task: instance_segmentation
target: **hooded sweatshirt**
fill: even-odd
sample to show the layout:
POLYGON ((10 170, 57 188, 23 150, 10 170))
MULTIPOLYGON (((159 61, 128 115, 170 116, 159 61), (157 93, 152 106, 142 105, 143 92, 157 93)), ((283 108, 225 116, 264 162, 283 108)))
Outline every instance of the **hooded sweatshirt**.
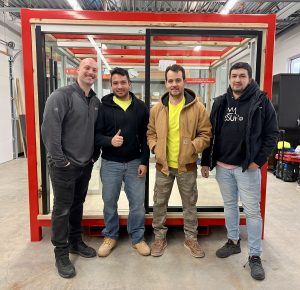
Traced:
POLYGON ((233 93, 231 87, 228 88, 226 97, 227 103, 225 110, 224 116, 222 122, 222 128, 219 136, 217 149, 218 155, 218 161, 228 164, 240 166, 245 157, 246 152, 245 147, 245 137, 246 129, 248 121, 247 119, 249 110, 249 102, 251 98, 259 88, 256 82, 251 82, 240 97, 239 99, 234 99, 233 93))
MULTIPOLYGON (((246 119, 246 123, 240 122, 233 122, 231 129, 226 132, 231 135, 229 137, 222 133, 223 138, 220 138, 223 128, 226 112, 228 113, 227 95, 233 92, 229 89, 225 94, 218 97, 214 100, 210 118, 213 128, 213 136, 210 147, 203 151, 201 162, 201 166, 209 166, 211 170, 215 167, 218 160, 228 164, 239 164, 243 169, 243 171, 247 170, 250 163, 254 162, 261 167, 264 164, 276 145, 279 132, 275 110, 266 93, 260 90, 256 82, 253 79, 251 83, 242 96, 243 102, 239 102, 237 108, 237 113, 240 117, 244 117, 245 110, 247 110, 246 119), (230 154, 226 147, 230 144, 235 153, 230 154), (247 109, 244 106, 244 100, 248 104, 247 109), (244 156, 244 159, 241 161, 239 156, 244 156), (222 151, 227 152, 226 158, 222 151), (230 138, 234 138, 232 144, 230 138), (245 129, 242 133, 241 127, 245 129), (239 131, 242 134, 238 135, 239 131), (220 140, 225 137, 225 140, 220 140), (245 152, 240 152, 241 149, 245 152), (231 154, 231 159, 228 158, 231 154)), ((230 114, 227 119, 234 119, 230 114)))
POLYGON ((129 92, 132 99, 130 106, 125 111, 113 101, 114 93, 104 96, 102 99, 102 104, 100 105, 98 118, 96 122, 95 137, 95 144, 102 147, 102 158, 110 161, 121 162, 128 162, 135 159, 141 159, 141 165, 147 165, 149 158, 149 148, 148 148, 146 135, 149 118, 148 110, 144 102, 136 98, 133 93, 129 92), (123 136, 123 144, 119 147, 114 147, 111 143, 112 139, 120 129, 121 131, 120 135, 123 136))

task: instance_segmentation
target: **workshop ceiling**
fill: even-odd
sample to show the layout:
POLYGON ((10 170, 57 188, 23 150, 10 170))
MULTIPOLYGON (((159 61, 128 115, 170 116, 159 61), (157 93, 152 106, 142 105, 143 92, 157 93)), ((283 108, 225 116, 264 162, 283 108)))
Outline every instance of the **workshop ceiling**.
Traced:
MULTIPOLYGON (((220 13, 223 8, 229 0, 203 1, 186 1, 146 0, 77 0, 83 10, 106 11, 111 11, 128 12, 133 11, 138 12, 191 13, 220 13)), ((230 14, 277 14, 276 35, 289 28, 300 23, 300 0, 296 1, 263 1, 239 0, 230 11, 230 14)), ((11 17, 20 18, 20 8, 51 9, 60 9, 67 10, 72 9, 67 0, 0 0, 0 11, 10 13, 11 17)))

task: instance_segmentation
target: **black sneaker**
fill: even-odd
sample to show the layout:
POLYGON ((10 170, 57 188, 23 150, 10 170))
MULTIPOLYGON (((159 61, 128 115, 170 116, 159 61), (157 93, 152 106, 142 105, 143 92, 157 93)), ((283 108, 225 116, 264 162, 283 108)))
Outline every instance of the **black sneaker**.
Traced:
POLYGON ((71 278, 75 276, 76 274, 76 273, 75 269, 70 260, 68 256, 62 256, 64 257, 60 257, 56 258, 56 265, 59 275, 64 278, 71 278))
POLYGON ((96 256, 96 252, 93 248, 88 246, 82 241, 79 242, 75 244, 70 244, 69 248, 69 252, 73 254, 76 254, 86 258, 91 258, 96 256))
POLYGON ((265 272, 262 265, 261 260, 259 256, 249 256, 248 260, 251 271, 251 276, 256 280, 264 280, 265 278, 265 272))
POLYGON ((237 243, 236 245, 231 239, 228 239, 228 240, 225 245, 216 251, 216 253, 217 257, 221 258, 225 258, 231 256, 229 255, 237 254, 241 252, 240 243, 240 238, 237 243))

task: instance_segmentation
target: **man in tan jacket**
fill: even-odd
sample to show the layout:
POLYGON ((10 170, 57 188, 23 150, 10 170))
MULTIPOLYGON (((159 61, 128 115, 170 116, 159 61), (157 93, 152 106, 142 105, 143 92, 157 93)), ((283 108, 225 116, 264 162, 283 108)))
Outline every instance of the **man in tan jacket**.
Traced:
POLYGON ((151 109, 147 135, 149 148, 155 154, 156 160, 156 178, 154 190, 153 224, 155 239, 151 246, 151 255, 155 257, 161 256, 167 246, 166 236, 167 228, 164 224, 166 219, 168 202, 170 197, 174 181, 176 176, 177 182, 182 201, 183 209, 185 240, 184 245, 190 252, 192 256, 199 258, 204 257, 204 252, 201 248, 197 240, 197 231, 198 223, 196 206, 198 195, 196 179, 197 179, 197 164, 198 154, 209 146, 211 135, 211 126, 208 115, 203 105, 197 100, 194 92, 185 88, 185 71, 182 66, 175 64, 166 68, 165 77, 165 84, 168 92, 163 95, 160 102, 151 109))

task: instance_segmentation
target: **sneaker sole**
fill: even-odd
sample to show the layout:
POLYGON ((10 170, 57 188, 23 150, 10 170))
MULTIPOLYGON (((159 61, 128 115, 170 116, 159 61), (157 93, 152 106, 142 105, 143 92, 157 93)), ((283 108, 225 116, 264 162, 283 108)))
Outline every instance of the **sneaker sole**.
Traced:
POLYGON ((69 279, 74 277, 75 275, 76 277, 76 273, 75 273, 71 275, 67 275, 61 274, 59 271, 58 273, 59 275, 64 278, 69 279))
POLYGON ((85 255, 78 251, 74 250, 69 250, 69 253, 73 254, 78 255, 85 258, 91 258, 96 257, 97 254, 96 253, 93 255, 85 255))
POLYGON ((159 257, 163 255, 165 251, 166 247, 167 249, 167 243, 163 248, 161 252, 159 253, 153 253, 151 250, 151 256, 155 257, 159 257))
POLYGON ((261 277, 263 276, 257 277, 251 275, 252 278, 258 281, 261 281, 265 279, 265 276, 261 277))
POLYGON ((189 250, 190 253, 193 257, 198 258, 204 258, 205 257, 205 253, 203 251, 203 255, 199 256, 201 255, 197 255, 193 253, 192 252, 188 246, 184 243, 184 247, 188 250, 189 250))

